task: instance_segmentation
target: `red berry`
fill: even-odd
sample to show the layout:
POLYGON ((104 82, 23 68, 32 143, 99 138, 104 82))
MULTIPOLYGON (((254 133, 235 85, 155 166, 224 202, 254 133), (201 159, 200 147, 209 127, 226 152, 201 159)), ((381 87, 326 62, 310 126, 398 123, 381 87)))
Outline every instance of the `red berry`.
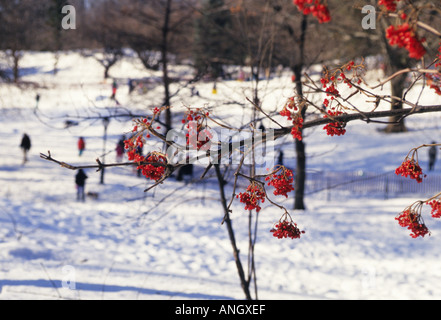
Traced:
POLYGON ((250 184, 245 192, 238 195, 235 197, 240 199, 240 202, 245 203, 245 210, 251 210, 256 209, 256 212, 259 212, 261 210, 260 203, 262 203, 265 201, 266 195, 262 187, 254 183, 250 184))
POLYGON ((140 155, 136 154, 134 159, 136 163, 137 162, 141 163, 136 169, 141 170, 142 174, 148 179, 152 180, 157 181, 162 178, 165 172, 165 166, 167 163, 166 157, 161 154, 154 153, 144 157, 140 155), (143 162, 148 162, 148 164, 141 164, 143 162))
POLYGON ((406 159, 395 171, 396 174, 399 175, 406 177, 410 177, 410 178, 415 180, 419 183, 421 183, 424 176, 422 170, 418 163, 413 159, 406 159))
MULTIPOLYGON (((339 136, 344 135, 346 134, 346 130, 344 126, 345 125, 338 122, 334 122, 327 124, 323 129, 327 131, 327 135, 332 136, 336 135, 339 136)), ((333 116, 338 116, 343 114, 344 113, 340 111, 336 111, 328 110, 328 115, 333 116)), ((324 118, 328 118, 329 117, 325 114, 324 118)))
POLYGON ((431 235, 427 227, 423 222, 420 214, 415 212, 411 209, 406 209, 402 214, 395 218, 398 222, 401 227, 407 227, 407 229, 411 231, 410 235, 412 238, 423 237, 428 234, 431 235))
POLYGON ((297 224, 289 221, 283 221, 276 224, 274 228, 269 231, 273 233, 273 236, 279 239, 286 238, 297 239, 301 237, 302 236, 300 235, 305 233, 305 231, 300 231, 300 230, 297 226, 297 224))
POLYGON ((288 197, 288 193, 294 190, 293 183, 293 174, 292 170, 287 169, 283 167, 282 172, 283 173, 277 174, 271 174, 273 175, 267 177, 265 180, 268 181, 268 186, 273 186, 276 190, 274 191, 274 195, 282 195, 286 197, 288 197))
POLYGON ((433 218, 441 218, 441 201, 439 200, 434 200, 428 203, 432 208, 432 210, 431 214, 433 218))
POLYGON ((386 38, 389 39, 390 46, 397 46, 401 48, 405 48, 409 53, 409 57, 419 60, 426 54, 426 50, 422 44, 426 40, 424 38, 420 39, 417 36, 415 30, 413 30, 407 22, 401 25, 396 26, 389 26, 386 30, 386 38))
POLYGON ((323 1, 319 0, 293 0, 293 2, 304 15, 308 15, 311 14, 318 19, 319 23, 326 23, 330 21, 331 19, 329 11, 327 6, 321 3, 323 1))
POLYGON ((395 3, 401 0, 379 0, 378 3, 380 5, 385 6, 388 11, 396 11, 397 7, 397 3, 395 3))

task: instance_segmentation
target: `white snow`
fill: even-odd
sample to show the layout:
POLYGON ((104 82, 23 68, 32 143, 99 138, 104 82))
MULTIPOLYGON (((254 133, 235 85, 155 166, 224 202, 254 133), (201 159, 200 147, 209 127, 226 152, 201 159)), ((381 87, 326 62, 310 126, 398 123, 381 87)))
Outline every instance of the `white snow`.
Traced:
MULTIPOLYGON (((103 126, 101 120, 81 121, 78 126, 63 128, 66 117, 107 115, 116 105, 109 99, 111 80, 103 82, 101 66, 93 59, 82 57, 79 53, 69 52, 61 56, 59 74, 51 75, 53 60, 51 53, 27 53, 22 62, 26 86, 0 84, 0 300, 25 299, 204 299, 244 299, 225 226, 221 224, 223 213, 216 181, 210 178, 204 183, 185 185, 172 179, 147 194, 142 191, 150 184, 127 167, 106 169, 104 186, 99 183, 100 174, 87 169, 86 191, 99 193, 98 199, 88 198, 83 204, 75 199, 74 172, 40 158, 39 154, 49 150, 54 158, 71 164, 92 165, 103 152, 103 126), (30 161, 23 165, 19 144, 23 132, 29 133, 32 141, 30 161), (86 137, 87 149, 81 158, 77 155, 76 143, 79 136, 86 137), (35 94, 42 95, 36 111, 35 94)), ((439 299, 441 295, 441 250, 441 223, 425 215, 425 221, 432 233, 431 237, 414 239, 394 221, 395 216, 416 200, 429 196, 422 194, 395 196, 386 201, 384 197, 333 192, 329 200, 324 192, 306 196, 307 211, 290 211, 297 224, 307 232, 298 240, 273 238, 269 230, 282 214, 280 209, 266 205, 259 215, 258 239, 255 258, 259 299, 275 300, 310 299, 439 299)), ((346 171, 387 172, 396 169, 411 148, 440 139, 439 113, 408 117, 409 133, 387 136, 378 130, 384 125, 355 122, 348 124, 348 133, 343 137, 328 137, 321 128, 307 129, 308 171, 346 171)), ((221 105, 224 100, 247 104, 246 98, 252 98, 250 83, 233 81, 218 82, 216 97, 211 93, 212 83, 196 85, 202 97, 191 97, 189 88, 182 89, 173 101, 174 111, 181 112, 183 106, 208 107, 214 115, 234 125, 248 123, 251 112, 234 105, 221 105)), ((128 58, 111 70, 111 75, 119 80, 118 100, 136 114, 150 114, 148 106, 161 103, 161 88, 149 90, 145 95, 128 95, 127 80, 131 78, 156 76, 145 71, 134 58, 128 58)), ((273 111, 282 106, 292 89, 289 73, 280 78, 262 82, 261 96, 266 110, 273 111)), ((239 202, 234 201, 232 217, 243 265, 247 269, 248 216, 239 202)), ((115 162, 114 147, 121 135, 131 130, 131 119, 111 120, 108 130, 106 162, 115 162)), ((282 139, 287 163, 293 164, 295 155, 291 137, 282 139)), ((439 97, 424 90, 423 101, 439 104, 439 97)), ((420 156, 422 167, 427 168, 427 158, 424 149, 420 156)), ((292 197, 281 202, 291 210, 293 202, 292 197)), ((175 67, 176 74, 186 74, 186 69, 175 67)), ((360 109, 367 98, 357 97, 360 109)), ((226 188, 231 198, 231 182, 226 188)))

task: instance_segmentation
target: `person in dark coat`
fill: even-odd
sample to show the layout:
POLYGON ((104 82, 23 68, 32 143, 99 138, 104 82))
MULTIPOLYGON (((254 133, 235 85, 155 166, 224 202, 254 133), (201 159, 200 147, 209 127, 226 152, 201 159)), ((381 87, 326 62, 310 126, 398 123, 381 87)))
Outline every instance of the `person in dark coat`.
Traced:
POLYGON ((85 188, 85 184, 86 180, 88 177, 82 169, 80 169, 76 175, 75 177, 75 181, 77 189, 77 200, 85 201, 85 191, 84 193, 85 188))
POLYGON ((31 141, 29 136, 25 133, 24 134, 21 141, 20 148, 22 149, 23 153, 23 163, 26 163, 28 160, 28 153, 31 147, 31 141))
POLYGON ((182 181, 184 180, 184 176, 189 176, 191 179, 193 176, 193 169, 194 165, 192 164, 186 164, 179 169, 177 178, 175 179, 178 181, 182 181))
POLYGON ((284 154, 282 150, 280 150, 277 162, 277 164, 283 166, 284 164, 284 154))
MULTIPOLYGON (((431 146, 429 150, 429 171, 433 171, 436 162, 437 156, 437 147, 435 146, 431 146)), ((436 142, 432 142, 432 144, 436 144, 436 142)))
POLYGON ((130 94, 134 91, 135 87, 135 81, 133 79, 129 79, 128 83, 129 89, 129 94, 130 94))

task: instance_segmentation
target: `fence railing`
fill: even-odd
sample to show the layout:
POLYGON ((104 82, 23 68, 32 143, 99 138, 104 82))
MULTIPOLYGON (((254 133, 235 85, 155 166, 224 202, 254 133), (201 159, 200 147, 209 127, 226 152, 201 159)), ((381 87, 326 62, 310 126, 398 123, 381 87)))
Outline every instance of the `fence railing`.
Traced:
MULTIPOLYGON (((382 198, 387 199, 401 197, 417 197, 423 200, 433 196, 441 192, 441 174, 437 173, 428 173, 422 183, 418 183, 414 180, 396 175, 394 171, 386 172, 346 171, 308 171, 305 184, 305 196, 317 195, 326 199, 337 199, 358 197, 369 198, 382 198)), ((201 189, 204 198, 209 189, 217 190, 217 179, 210 173, 204 179, 197 184, 201 189)), ((240 192, 246 189, 248 182, 246 179, 239 179, 236 192, 240 192)), ((226 175, 226 180, 230 182, 227 186, 231 187, 234 180, 234 176, 235 168, 231 168, 226 175)), ((193 177, 194 181, 198 181, 204 169, 203 167, 195 167, 193 177)))
POLYGON ((305 195, 321 193, 325 193, 328 198, 341 194, 358 196, 391 198, 405 196, 433 196, 441 191, 441 175, 437 174, 429 174, 423 179, 423 183, 418 183, 414 180, 397 175, 393 172, 380 173, 372 172, 356 171, 358 172, 308 172, 305 189, 305 195))

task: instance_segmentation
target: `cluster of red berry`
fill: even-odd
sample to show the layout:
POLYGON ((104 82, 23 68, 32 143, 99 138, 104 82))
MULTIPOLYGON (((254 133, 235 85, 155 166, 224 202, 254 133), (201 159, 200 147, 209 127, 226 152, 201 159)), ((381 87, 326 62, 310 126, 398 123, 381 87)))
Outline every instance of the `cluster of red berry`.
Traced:
POLYGON ((204 128, 201 124, 192 121, 192 122, 188 123, 186 127, 189 130, 186 134, 186 142, 190 149, 195 150, 201 151, 205 151, 209 150, 211 146, 211 142, 213 135, 211 131, 208 128, 204 128))
POLYGON ((431 206, 432 209, 431 214, 433 218, 441 218, 441 201, 438 199, 436 199, 426 203, 431 206))
POLYGON ((385 6, 388 11, 396 11, 397 7, 397 2, 401 1, 399 0, 380 0, 378 1, 378 5, 380 5, 385 6))
POLYGON ((293 2, 304 15, 308 15, 311 14, 318 19, 319 23, 326 23, 330 21, 331 19, 330 13, 327 6, 320 0, 293 0, 293 2))
POLYGON ((256 212, 259 212, 261 210, 260 203, 264 203, 266 196, 266 194, 262 187, 256 183, 251 183, 245 192, 238 195, 236 197, 240 199, 240 202, 245 203, 245 210, 251 210, 256 209, 256 212))
POLYGON ((273 236, 279 239, 286 238, 296 239, 300 238, 301 234, 305 234, 305 231, 300 231, 300 230, 297 226, 297 224, 290 221, 280 221, 275 225, 273 229, 269 231, 273 233, 273 236))
POLYGON ((202 109, 198 108, 194 110, 189 109, 186 113, 183 119, 182 118, 182 123, 184 124, 190 121, 194 121, 200 123, 201 121, 205 121, 210 114, 208 113, 210 112, 204 112, 202 109))
POLYGON ((395 171, 396 174, 399 175, 406 177, 410 177, 410 178, 415 180, 419 183, 421 183, 423 178, 425 176, 422 171, 421 167, 419 165, 418 161, 415 161, 415 159, 409 159, 407 158, 395 171))
POLYGON ((406 209, 402 214, 395 218, 398 222, 400 226, 406 228, 411 231, 410 235, 412 238, 423 237, 428 234, 431 235, 427 227, 423 221, 420 213, 416 212, 411 209, 406 209))
POLYGON ((335 98, 336 97, 340 97, 340 93, 338 89, 337 88, 335 83, 331 83, 328 87, 327 86, 325 90, 326 92, 328 97, 332 97, 329 99, 334 100, 335 98))
POLYGON ((291 132, 292 135, 294 139, 298 139, 300 142, 302 139, 302 132, 303 124, 304 120, 300 111, 295 102, 295 98, 294 97, 290 97, 284 107, 280 113, 281 116, 287 117, 288 121, 292 121, 293 126, 291 132))
MULTIPOLYGON (((355 85, 359 85, 363 82, 362 78, 365 68, 363 63, 356 65, 354 61, 350 61, 350 62, 331 72, 327 70, 320 81, 326 93, 326 97, 323 101, 324 108, 328 110, 324 117, 325 118, 329 118, 335 116, 343 115, 344 113, 341 108, 341 104, 335 99, 340 97, 340 92, 337 88, 339 84, 346 84, 350 89, 355 85), (337 107, 332 105, 334 101, 337 101, 337 107)), ((338 135, 338 136, 346 134, 345 123, 333 122, 326 125, 323 129, 326 130, 327 134, 331 136, 338 135)))
MULTIPOLYGON (((125 147, 128 151, 127 153, 129 161, 135 160, 135 157, 138 152, 138 148, 142 149, 145 142, 145 138, 150 138, 150 134, 148 132, 144 137, 143 132, 150 129, 153 130, 152 125, 152 121, 150 121, 146 118, 142 118, 144 119, 139 119, 135 120, 135 124, 132 130, 133 134, 134 133, 132 137, 124 141, 125 147)), ((160 129, 161 127, 157 125, 156 129, 160 129)))
MULTIPOLYGON (((335 121, 337 122, 332 122, 325 125, 323 129, 326 130, 328 136, 338 136, 345 135, 346 133, 345 124, 340 122, 335 121)), ((328 118, 328 116, 334 117, 335 116, 339 116, 343 114, 343 112, 342 111, 338 111, 328 110, 327 113, 329 114, 324 116, 324 118, 328 118)))
POLYGON ((167 163, 166 156, 162 154, 158 153, 151 153, 145 157, 138 155, 135 156, 135 162, 140 163, 137 169, 140 170, 143 175, 148 179, 156 181, 160 180, 163 176, 165 172, 167 163))
POLYGON ((164 154, 157 152, 153 152, 144 157, 139 150, 142 150, 146 138, 150 138, 150 132, 161 129, 160 125, 153 129, 154 119, 161 113, 162 109, 157 107, 153 109, 153 115, 152 119, 144 118, 134 120, 135 124, 132 130, 133 135, 128 139, 124 141, 125 148, 127 151, 128 160, 138 164, 137 169, 140 170, 145 177, 152 180, 157 181, 162 178, 165 172, 167 164, 167 160, 164 154))
POLYGON ((188 131, 186 134, 187 146, 194 150, 202 151, 206 151, 210 149, 210 142, 213 137, 212 133, 207 127, 206 121, 209 115, 209 112, 205 112, 199 108, 195 110, 189 110, 182 121, 183 125, 187 123, 186 128, 188 131))
POLYGON ((297 113, 299 110, 299 109, 296 104, 295 99, 295 97, 289 97, 283 109, 280 113, 280 115, 287 117, 288 120, 293 120, 292 118, 293 114, 297 113))
POLYGON ((352 88, 354 83, 360 85, 362 82, 362 77, 365 67, 363 63, 356 65, 354 61, 351 61, 339 68, 335 69, 332 73, 327 70, 324 76, 320 80, 326 92, 328 97, 330 96, 332 100, 340 96, 340 92, 336 89, 339 83, 344 83, 350 88, 352 88), (346 73, 352 73, 351 75, 347 75, 346 73))
POLYGON ((409 57, 419 60, 427 53, 423 45, 425 38, 419 39, 415 30, 407 23, 403 23, 402 25, 394 26, 389 26, 386 30, 386 38, 389 39, 390 46, 397 46, 401 48, 405 48, 409 53, 409 57))
POLYGON ((293 121, 293 126, 291 130, 291 135, 292 135, 294 139, 296 139, 300 141, 303 139, 301 130, 303 127, 303 121, 304 121, 301 115, 296 115, 295 119, 293 121))
POLYGON ((274 195, 282 195, 286 197, 288 197, 288 193, 294 190, 293 183, 293 171, 284 167, 282 167, 274 173, 264 179, 268 182, 268 186, 272 186, 275 188, 274 195), (277 174, 277 173, 279 170, 283 171, 279 174, 277 174))

